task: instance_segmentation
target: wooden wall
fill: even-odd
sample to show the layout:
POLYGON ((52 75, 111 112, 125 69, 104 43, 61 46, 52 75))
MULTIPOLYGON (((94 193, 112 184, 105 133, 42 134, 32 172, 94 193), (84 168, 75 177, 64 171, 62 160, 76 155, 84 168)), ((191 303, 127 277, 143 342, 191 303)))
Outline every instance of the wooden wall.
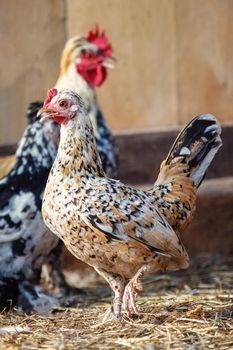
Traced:
POLYGON ((183 124, 196 114, 204 112, 214 113, 223 122, 233 121, 233 47, 232 43, 233 31, 233 0, 71 0, 6 0, 1 2, 0 13, 0 37, 1 49, 0 64, 1 68, 0 75, 0 144, 7 144, 15 142, 19 139, 25 124, 24 112, 28 102, 43 98, 47 90, 56 80, 59 68, 59 56, 66 38, 81 33, 86 33, 93 24, 98 23, 105 29, 112 43, 118 63, 116 69, 110 72, 106 84, 98 90, 100 103, 111 127, 116 130, 141 129, 153 129, 183 124))
POLYGON ((55 78, 58 73, 59 61, 59 56, 65 41, 64 0, 2 0, 0 7, 0 98, 0 144, 6 144, 15 143, 20 137, 23 131, 26 121, 24 114, 28 103, 40 99, 44 98, 47 88, 53 84, 55 78))

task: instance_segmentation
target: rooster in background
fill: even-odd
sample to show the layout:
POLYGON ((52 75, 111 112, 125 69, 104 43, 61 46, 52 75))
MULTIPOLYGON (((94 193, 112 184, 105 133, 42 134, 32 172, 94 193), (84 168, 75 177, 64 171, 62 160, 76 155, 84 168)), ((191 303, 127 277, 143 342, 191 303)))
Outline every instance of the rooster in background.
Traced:
MULTIPOLYGON (((58 239, 48 230, 43 221, 40 213, 41 205, 41 200, 49 171, 55 157, 58 139, 59 127, 50 122, 44 125, 36 118, 37 112, 42 106, 43 102, 37 102, 30 105, 27 113, 29 124, 18 147, 13 167, 6 177, 0 180, 0 309, 9 306, 7 300, 11 300, 12 305, 16 303, 26 311, 35 311, 41 313, 46 313, 57 303, 55 299, 47 294, 36 285, 39 281, 42 264, 49 261, 53 250, 59 248, 58 239)), ((117 164, 117 154, 112 135, 98 106, 94 88, 102 84, 107 77, 107 69, 110 65, 112 50, 105 34, 99 32, 97 27, 85 37, 77 37, 69 40, 64 49, 61 62, 61 71, 56 86, 70 87, 79 90, 88 103, 88 112, 93 124, 97 144, 105 171, 111 176, 115 175, 117 164)), ((59 260, 56 252, 56 260, 59 260)))
POLYGON ((45 190, 42 208, 43 217, 50 230, 60 237, 74 256, 94 267, 99 274, 106 279, 115 294, 113 305, 113 314, 108 314, 106 318, 121 318, 121 304, 129 315, 138 314, 136 303, 136 294, 143 290, 141 282, 143 275, 153 272, 175 270, 188 267, 189 263, 188 255, 172 225, 178 232, 188 225, 195 209, 196 197, 196 191, 202 180, 208 167, 222 143, 220 135, 221 128, 217 120, 211 115, 201 115, 193 119, 181 132, 174 144, 166 160, 162 163, 159 176, 152 190, 146 191, 134 189, 106 176, 98 154, 91 121, 88 115, 88 109, 81 97, 73 91, 51 89, 43 107, 38 113, 43 120, 51 119, 62 125, 59 148, 56 159, 51 170, 45 190))
MULTIPOLYGON (((101 33, 97 25, 92 31, 91 29, 86 37, 78 36, 68 40, 63 50, 60 66, 60 73, 55 87, 60 89, 63 88, 68 88, 78 92, 88 103, 89 115, 92 122, 98 149, 105 172, 112 177, 116 176, 118 159, 116 146, 111 132, 99 107, 94 88, 102 85, 107 77, 107 69, 114 67, 115 60, 112 56, 112 48, 104 32, 101 33)), ((4 177, 10 171, 14 164, 15 155, 0 157, 0 178, 4 177)), ((41 101, 30 104, 26 113, 29 125, 37 119, 37 113, 44 102, 41 101)))
POLYGON ((112 56, 112 48, 104 32, 101 33, 97 26, 90 31, 86 37, 73 37, 67 42, 63 51, 61 62, 60 73, 57 83, 55 84, 55 88, 60 89, 68 88, 76 92, 86 100, 88 110, 88 114, 92 122, 97 146, 105 172, 112 177, 116 176, 118 158, 115 144, 111 133, 99 107, 94 88, 101 86, 107 77, 107 69, 114 67, 115 60, 112 56))

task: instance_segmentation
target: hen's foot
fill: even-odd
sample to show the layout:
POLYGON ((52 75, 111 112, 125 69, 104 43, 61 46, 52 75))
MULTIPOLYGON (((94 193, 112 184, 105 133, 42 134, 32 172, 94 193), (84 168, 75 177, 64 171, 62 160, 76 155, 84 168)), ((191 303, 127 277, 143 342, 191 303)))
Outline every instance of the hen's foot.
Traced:
POLYGON ((124 292, 123 299, 123 307, 129 317, 130 317, 133 315, 139 315, 139 312, 136 303, 136 299, 137 293, 138 295, 140 291, 134 287, 130 282, 126 287, 124 292))
POLYGON ((100 320, 99 324, 101 324, 109 322, 119 322, 123 319, 122 318, 121 314, 116 315, 113 311, 112 307, 108 309, 107 309, 105 313, 99 317, 99 322, 100 320))
POLYGON ((133 315, 139 315, 139 312, 136 303, 136 297, 139 293, 140 296, 142 292, 142 285, 141 281, 144 274, 148 272, 148 265, 143 265, 134 276, 128 283, 125 288, 123 296, 123 307, 129 317, 133 315))

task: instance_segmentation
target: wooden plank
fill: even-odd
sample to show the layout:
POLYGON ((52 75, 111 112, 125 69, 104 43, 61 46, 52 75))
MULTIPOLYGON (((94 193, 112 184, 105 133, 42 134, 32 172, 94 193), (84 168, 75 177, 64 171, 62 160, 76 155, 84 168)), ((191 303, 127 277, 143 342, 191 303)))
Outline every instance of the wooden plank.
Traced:
POLYGON ((188 253, 192 255, 198 254, 203 252, 220 255, 232 255, 233 251, 233 222, 232 217, 233 195, 233 177, 230 178, 214 179, 203 182, 198 192, 197 206, 197 210, 192 221, 187 230, 182 235, 182 241, 187 249, 188 253))
POLYGON ((119 0, 115 1, 103 0, 94 1, 90 0, 67 0, 68 36, 76 35, 81 33, 85 34, 95 23, 99 23, 106 31, 113 46, 118 63, 115 70, 110 72, 107 82, 97 91, 101 106, 111 127, 118 130, 134 128, 140 129, 177 125, 176 117, 175 82, 175 64, 174 15, 173 0, 144 0, 119 0))
POLYGON ((80 32, 84 33, 94 23, 100 23, 107 31, 115 48, 119 63, 115 71, 109 75, 109 81, 98 92, 101 104, 111 126, 115 129, 147 129, 163 126, 184 124, 194 115, 202 113, 213 113, 222 121, 233 121, 232 101, 233 95, 233 85, 232 81, 233 67, 233 48, 231 44, 233 33, 233 0, 168 0, 148 0, 143 2, 143 7, 141 0, 120 0, 116 1, 100 0, 96 2, 89 0, 68 0, 68 32, 69 36, 80 32))
MULTIPOLYGON (((119 170, 118 177, 124 182, 135 184, 152 184, 156 179, 159 172, 159 168, 162 161, 166 156, 180 129, 176 130, 146 133, 130 134, 117 135, 117 142, 119 149, 120 158, 119 165, 119 170)), ((208 171, 207 178, 224 177, 233 175, 233 157, 229 156, 233 147, 233 126, 224 126, 222 132, 222 137, 224 146, 218 152, 208 171)))
POLYGON ((135 128, 150 127, 155 125, 175 125, 176 121, 172 119, 175 115, 174 84, 174 70, 173 57, 174 53, 173 26, 173 9, 170 5, 170 1, 146 0, 142 8, 140 0, 133 2, 129 0, 110 1, 102 0, 95 2, 91 0, 83 1, 67 1, 67 12, 64 1, 60 0, 42 1, 34 0, 32 5, 30 0, 23 0, 19 3, 14 0, 10 0, 1 6, 0 19, 2 24, 0 30, 0 37, 4 54, 0 59, 1 66, 6 68, 1 70, 0 93, 1 114, 0 119, 0 130, 8 130, 0 133, 0 144, 16 142, 25 125, 24 115, 27 104, 31 101, 44 98, 47 88, 53 85, 57 75, 60 54, 67 30, 70 36, 79 33, 84 33, 97 22, 101 23, 107 30, 115 48, 119 63, 117 69, 109 75, 109 83, 99 91, 101 103, 112 127, 120 129, 129 128, 132 124, 135 128), (160 67, 163 66, 169 78, 165 80, 160 67), (161 35, 163 35, 163 42, 159 44, 161 35), (166 98, 167 104, 163 103, 162 97, 166 98), (150 42, 154 45, 144 46, 150 42), (146 94, 142 93, 146 86, 146 94), (151 69, 145 69, 146 65, 151 69))
POLYGON ((106 30, 115 50, 115 55, 118 59, 118 64, 115 70, 110 72, 106 84, 98 90, 100 104, 112 128, 116 130, 143 129, 149 130, 161 127, 182 125, 194 115, 205 112, 212 112, 222 121, 233 121, 232 101, 233 97, 233 46, 231 45, 233 33, 233 0, 162 0, 110 0, 65 0, 33 0, 11 0, 2 2, 0 10, 0 38, 2 54, 0 58, 1 69, 0 86, 0 144, 15 143, 19 138, 26 123, 24 115, 28 102, 44 98, 47 88, 53 85, 58 74, 60 54, 67 35, 85 34, 89 28, 98 22, 106 30))
POLYGON ((177 93, 178 119, 181 123, 185 123, 194 115, 202 113, 211 113, 217 116, 220 121, 233 121, 233 110, 232 106, 233 96, 233 47, 232 43, 233 31, 233 0, 175 0, 175 28, 177 34, 176 49, 177 93))
POLYGON ((0 89, 0 104, 1 108, 0 119, 0 144, 13 143, 18 140, 26 123, 24 116, 28 103, 40 99, 44 99, 48 88, 54 85, 59 71, 59 64, 60 54, 65 41, 64 6, 64 0, 22 0, 18 1, 12 0, 1 1, 0 12, 0 37, 1 47, 0 64, 1 68, 0 89))
MULTIPOLYGON (((126 183, 137 184, 152 184, 157 177, 161 162, 166 156, 180 129, 174 129, 169 131, 132 133, 121 133, 115 135, 117 144, 119 151, 119 163, 118 178, 126 183)), ((233 176, 233 157, 229 156, 231 154, 233 147, 233 126, 223 126, 222 131, 223 146, 217 154, 207 174, 207 178, 217 178, 229 176, 233 176)), ((0 146, 0 156, 12 154, 16 146, 10 145, 0 146)))

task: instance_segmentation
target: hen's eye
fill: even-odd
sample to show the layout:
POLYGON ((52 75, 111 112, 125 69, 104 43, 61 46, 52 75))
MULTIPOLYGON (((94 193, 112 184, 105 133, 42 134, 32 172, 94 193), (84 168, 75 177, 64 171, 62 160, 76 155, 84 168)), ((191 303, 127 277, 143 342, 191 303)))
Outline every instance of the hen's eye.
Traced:
POLYGON ((65 107, 65 109, 68 105, 67 101, 65 100, 61 100, 59 103, 60 108, 61 107, 65 107))

